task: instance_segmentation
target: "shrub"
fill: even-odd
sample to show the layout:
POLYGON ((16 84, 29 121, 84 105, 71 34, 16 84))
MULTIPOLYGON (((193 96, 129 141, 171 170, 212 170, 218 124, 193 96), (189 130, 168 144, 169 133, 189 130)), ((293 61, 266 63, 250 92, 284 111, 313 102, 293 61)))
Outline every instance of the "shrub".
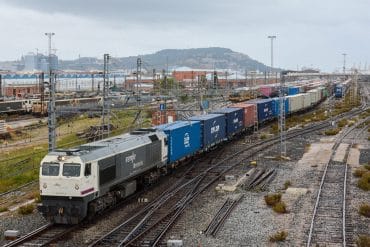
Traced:
POLYGON ((366 172, 368 173, 364 173, 360 179, 358 181, 358 187, 362 189, 362 190, 369 191, 370 191, 370 172, 366 172))
POLYGON ((281 201, 281 196, 283 196, 279 193, 274 193, 276 194, 269 194, 264 197, 265 201, 268 206, 273 206, 279 202, 281 201))
POLYGON ((326 135, 330 135, 328 136, 332 135, 335 135, 339 133, 340 129, 341 128, 337 128, 333 129, 330 129, 325 131, 324 134, 326 135))
POLYGON ((364 204, 360 205, 359 209, 359 213, 364 216, 366 217, 370 217, 370 204, 364 204))
POLYGON ((287 187, 290 187, 292 184, 290 180, 286 180, 284 184, 284 188, 285 190, 289 188, 287 187))
POLYGON ((370 171, 370 165, 368 164, 364 164, 363 166, 365 169, 370 171))
POLYGON ((369 247, 370 245, 370 236, 362 235, 360 235, 356 241, 357 246, 360 247, 369 247))
POLYGON ((29 205, 22 206, 18 208, 18 213, 22 215, 25 215, 30 214, 34 211, 35 207, 33 204, 27 204, 29 205))
POLYGON ((348 120, 346 119, 342 119, 338 121, 338 127, 342 128, 343 127, 347 125, 348 120))
POLYGON ((285 231, 280 231, 274 234, 275 235, 270 236, 269 241, 272 242, 278 242, 285 241, 288 235, 289 234, 285 231))
POLYGON ((287 213, 286 204, 282 201, 281 201, 277 203, 273 206, 273 210, 277 213, 287 213))
POLYGON ((364 173, 365 174, 367 172, 366 169, 365 169, 361 167, 362 168, 356 168, 354 172, 353 173, 354 176, 357 177, 362 177, 364 173))
POLYGON ((6 207, 0 207, 0 213, 7 211, 8 211, 8 208, 6 207))
POLYGON ((260 137, 261 140, 267 139, 267 135, 265 134, 261 134, 260 137))

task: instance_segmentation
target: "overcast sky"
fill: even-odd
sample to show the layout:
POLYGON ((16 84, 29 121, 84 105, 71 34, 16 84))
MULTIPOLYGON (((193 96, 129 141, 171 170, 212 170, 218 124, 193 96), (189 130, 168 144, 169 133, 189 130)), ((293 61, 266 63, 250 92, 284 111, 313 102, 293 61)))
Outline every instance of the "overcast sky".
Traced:
POLYGON ((47 48, 47 39, 44 32, 55 32, 53 44, 57 50, 57 55, 62 59, 72 59, 81 56, 101 57, 105 53, 109 53, 113 56, 126 56, 151 53, 168 48, 192 48, 216 46, 229 48, 235 51, 244 53, 266 64, 270 64, 270 43, 266 36, 277 35, 274 45, 274 65, 283 68, 295 69, 302 66, 313 66, 328 71, 341 68, 343 61, 342 53, 347 53, 348 66, 370 63, 370 0, 202 0, 42 0, 0 0, 0 28, 1 32, 0 45, 0 60, 14 60, 31 51, 36 52, 37 48, 44 53, 47 48))

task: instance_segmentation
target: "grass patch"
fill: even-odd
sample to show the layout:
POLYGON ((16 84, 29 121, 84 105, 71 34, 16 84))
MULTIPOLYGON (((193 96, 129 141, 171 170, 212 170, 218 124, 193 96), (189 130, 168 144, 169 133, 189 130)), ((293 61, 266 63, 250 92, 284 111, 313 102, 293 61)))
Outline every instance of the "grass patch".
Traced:
MULTIPOLYGON (((41 159, 47 154, 47 127, 42 124, 32 127, 32 130, 28 134, 32 135, 32 139, 45 140, 42 144, 34 145, 29 145, 6 152, 0 153, 0 193, 16 188, 24 184, 38 179, 39 168, 41 159)), ((58 128, 57 147, 60 148, 65 148, 74 147, 86 143, 86 140, 77 137, 74 133, 81 131, 91 125, 95 125, 100 124, 100 118, 90 118, 86 115, 81 115, 68 120, 58 120, 58 128)), ((133 124, 137 111, 126 109, 124 110, 113 111, 111 123, 118 128, 112 131, 110 136, 121 134, 127 132, 135 127, 133 124)), ((142 111, 143 127, 150 126, 150 121, 145 111, 142 111)))
POLYGON ((285 241, 288 235, 289 234, 285 231, 278 231, 278 232, 271 236, 270 235, 269 241, 272 242, 280 242, 285 241))
POLYGON ((358 237, 356 241, 357 246, 360 247, 369 247, 370 245, 370 236, 366 235, 362 235, 358 236, 358 237))
POLYGON ((366 217, 370 217, 370 204, 362 204, 361 206, 360 204, 359 210, 359 214, 360 214, 366 217))
POLYGON ((290 180, 286 180, 284 184, 284 188, 285 190, 289 188, 292 184, 290 180))
POLYGON ((358 181, 358 187, 363 190, 366 191, 370 191, 370 172, 367 172, 362 175, 362 176, 358 181))
POLYGON ((271 208, 275 211, 274 212, 282 214, 287 213, 287 211, 286 204, 282 201, 281 201, 277 203, 271 208))
POLYGON ((33 204, 27 204, 29 205, 22 206, 18 208, 18 213, 22 215, 26 215, 30 214, 34 211, 35 207, 33 204))
POLYGON ((268 206, 273 206, 279 202, 281 201, 281 199, 282 195, 280 193, 276 193, 274 194, 269 194, 264 197, 265 201, 268 206))

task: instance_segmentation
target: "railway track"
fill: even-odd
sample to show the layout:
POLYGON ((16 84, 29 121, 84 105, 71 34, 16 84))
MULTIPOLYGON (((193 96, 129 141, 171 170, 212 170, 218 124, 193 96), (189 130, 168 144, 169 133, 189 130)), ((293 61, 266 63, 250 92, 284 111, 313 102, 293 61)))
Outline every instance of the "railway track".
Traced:
MULTIPOLYGON (((261 141, 248 145, 240 145, 230 153, 220 156, 213 161, 199 166, 195 165, 175 184, 165 192, 156 200, 146 206, 124 222, 100 238, 89 246, 115 246, 146 245, 155 246, 159 244, 166 234, 189 204, 200 194, 227 172, 235 167, 258 152, 279 142, 279 137, 267 140, 261 141)), ((83 225, 77 225, 63 230, 61 225, 60 227, 50 225, 41 228, 24 236, 17 240, 9 243, 5 246, 19 246, 26 243, 34 244, 41 246, 46 246, 58 241, 64 236, 68 235, 71 231, 79 228, 83 225)), ((329 122, 324 122, 307 127, 304 129, 288 132, 287 139, 323 129, 330 126, 329 122)), ((351 115, 358 114, 358 111, 352 111, 351 115)))
MULTIPOLYGON (((341 135, 332 148, 333 151, 331 156, 324 169, 316 199, 307 240, 307 247, 314 246, 347 246, 347 239, 351 239, 353 245, 352 237, 347 235, 347 231, 351 232, 350 225, 347 221, 346 211, 347 179, 348 165, 347 161, 344 162, 334 161, 334 155, 343 139, 353 131, 359 125, 366 121, 364 120, 350 128, 341 135)), ((362 131, 359 132, 352 138, 352 142, 349 148, 353 146, 358 136, 362 131)), ((347 151, 344 160, 349 156, 347 151)))
POLYGON ((228 198, 223 205, 216 214, 204 232, 207 236, 211 235, 211 236, 215 237, 218 232, 231 212, 235 207, 241 200, 243 197, 243 195, 241 195, 234 199, 228 198))
POLYGON ((78 226, 59 225, 55 225, 51 223, 42 226, 39 228, 3 246, 3 247, 26 246, 48 246, 61 238, 70 232, 74 230, 78 226))

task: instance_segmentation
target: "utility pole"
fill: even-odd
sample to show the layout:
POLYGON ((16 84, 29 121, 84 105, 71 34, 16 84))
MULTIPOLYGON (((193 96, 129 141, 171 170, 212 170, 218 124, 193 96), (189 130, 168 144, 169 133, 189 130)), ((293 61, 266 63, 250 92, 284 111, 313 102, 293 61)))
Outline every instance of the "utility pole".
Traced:
POLYGON ((103 99, 102 120, 102 138, 104 138, 106 131, 106 136, 109 137, 110 131, 110 113, 109 92, 109 63, 110 55, 108 54, 104 54, 104 60, 103 81, 103 99), (104 129, 107 128, 107 131, 104 129))
POLYGON ((285 106, 285 100, 286 100, 284 91, 285 85, 285 75, 289 72, 285 71, 282 71, 280 75, 281 77, 280 83, 279 98, 279 110, 280 110, 278 122, 279 126, 280 138, 280 156, 282 157, 286 157, 287 153, 286 152, 286 125, 285 106))
POLYGON ((346 58, 347 54, 345 53, 341 54, 343 55, 343 74, 345 74, 346 66, 346 58))
POLYGON ((0 73, 0 99, 2 96, 2 76, 0 73))
POLYGON ((271 64, 270 73, 272 77, 273 71, 273 40, 277 38, 276 37, 275 35, 271 35, 267 37, 271 40, 271 64))
POLYGON ((142 61, 140 57, 138 58, 137 59, 136 76, 136 104, 138 109, 140 109, 138 113, 139 114, 138 117, 139 126, 141 127, 142 123, 141 114, 141 102, 140 93, 140 89, 139 85, 141 84, 141 75, 142 61))
POLYGON ((52 36, 56 35, 54 33, 49 32, 44 34, 48 37, 48 53, 49 85, 49 94, 48 115, 48 151, 50 152, 55 150, 56 146, 56 123, 55 102, 55 82, 54 78, 52 64, 51 44, 52 36))

